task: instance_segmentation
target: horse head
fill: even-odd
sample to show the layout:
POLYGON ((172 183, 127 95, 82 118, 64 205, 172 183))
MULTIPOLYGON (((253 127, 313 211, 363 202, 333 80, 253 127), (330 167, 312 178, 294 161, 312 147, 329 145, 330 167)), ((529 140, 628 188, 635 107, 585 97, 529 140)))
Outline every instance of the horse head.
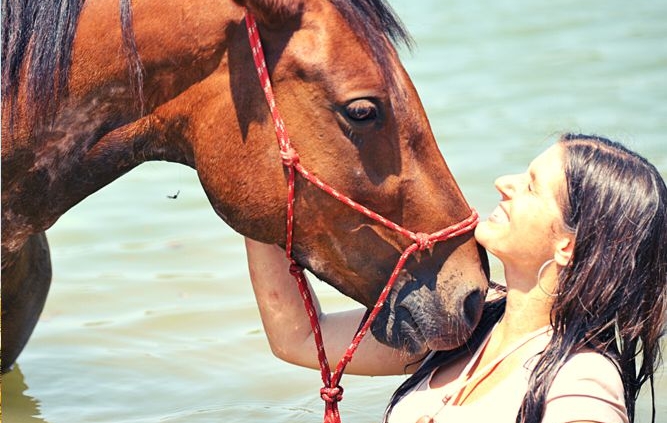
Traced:
MULTIPOLYGON (((343 194, 410 231, 432 233, 467 217, 471 212, 440 154, 415 89, 402 66, 390 39, 406 36, 397 19, 381 0, 260 0, 164 2, 158 1, 128 2, 99 1, 52 3, 33 0, 3 16, 3 27, 12 33, 3 47, 3 87, 2 212, 3 290, 12 295, 3 302, 3 319, 16 325, 19 336, 3 338, 3 370, 13 363, 33 329, 50 284, 50 263, 43 233, 74 205, 145 161, 163 160, 181 163, 195 168, 214 210, 235 230, 256 240, 286 245, 287 170, 282 164, 271 117, 254 66, 243 17, 247 8, 257 17, 277 105, 303 166, 343 194), (37 286, 28 284, 31 275, 21 263, 43 266, 37 286), (52 17, 35 21, 30 10, 38 9, 52 17), (64 30, 54 34, 51 21, 62 23, 64 30)), ((378 340, 414 351, 455 347, 467 338, 479 319, 487 285, 485 257, 469 233, 411 256, 372 329, 378 340)), ((297 176, 293 255, 300 264, 345 294, 370 307, 378 297, 402 251, 413 242, 340 202, 297 176)))
MULTIPOLYGON (((296 2, 236 0, 256 16, 279 109, 302 165, 327 183, 359 203, 412 231, 432 233, 467 217, 471 213, 438 148, 417 93, 401 64, 389 37, 405 34, 390 10, 377 2, 308 1, 296 2)), ((230 43, 218 82, 229 88, 229 98, 199 104, 201 113, 192 123, 195 133, 216 133, 211 122, 218 120, 220 127, 239 129, 234 135, 217 133, 223 144, 211 142, 210 136, 199 137, 194 147, 196 166, 205 189, 217 213, 238 232, 264 242, 285 245, 286 234, 287 170, 282 165, 273 124, 254 66, 243 22, 230 30, 230 43)), ((425 348, 446 349, 460 345, 471 333, 480 316, 487 286, 488 263, 470 233, 418 253, 408 261, 372 330, 380 341, 415 352, 425 348)), ((413 241, 345 205, 297 175, 293 255, 300 264, 344 294, 371 308, 376 301, 402 251, 413 241)))

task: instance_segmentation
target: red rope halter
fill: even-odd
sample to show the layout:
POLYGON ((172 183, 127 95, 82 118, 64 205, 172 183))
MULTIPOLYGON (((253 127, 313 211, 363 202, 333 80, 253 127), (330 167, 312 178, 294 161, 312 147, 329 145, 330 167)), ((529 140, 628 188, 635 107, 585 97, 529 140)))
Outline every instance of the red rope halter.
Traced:
POLYGON ((431 234, 412 232, 372 211, 339 192, 306 170, 299 162, 299 156, 292 146, 283 121, 276 106, 275 100, 256 23, 251 13, 247 12, 245 18, 250 43, 256 68, 273 120, 283 163, 288 170, 287 226, 286 252, 287 256, 291 263, 289 272, 295 277, 308 314, 314 335, 324 387, 319 391, 325 403, 324 423, 340 423, 340 416, 337 403, 342 400, 343 389, 339 384, 346 366, 351 359, 359 344, 383 305, 408 257, 414 252, 432 247, 435 242, 446 240, 471 231, 477 225, 479 218, 476 210, 471 210, 471 215, 463 221, 431 234), (352 340, 345 353, 332 374, 326 355, 318 319, 302 268, 296 262, 292 255, 294 216, 294 185, 296 172, 333 197, 370 218, 379 222, 385 226, 404 235, 414 241, 401 255, 388 281, 374 306, 352 340))

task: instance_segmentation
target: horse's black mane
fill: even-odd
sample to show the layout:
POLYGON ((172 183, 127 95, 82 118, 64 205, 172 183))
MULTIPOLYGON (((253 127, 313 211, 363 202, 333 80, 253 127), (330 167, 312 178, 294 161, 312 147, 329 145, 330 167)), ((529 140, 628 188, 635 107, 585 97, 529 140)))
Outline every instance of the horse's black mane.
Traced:
MULTIPOLYGON (((20 78, 24 78, 27 89, 27 109, 29 117, 45 123, 55 112, 60 99, 66 95, 67 91, 72 48, 79 17, 85 0, 2 0, 2 83, 3 111, 10 114, 4 118, 13 119, 17 101, 20 78), (29 64, 24 75, 22 70, 25 63, 29 64)), ((121 20, 124 44, 133 77, 133 87, 140 92, 142 76, 132 29, 131 0, 120 0, 121 20)))
MULTIPOLYGON (((27 107, 33 119, 45 119, 57 110, 58 100, 66 96, 73 41, 79 16, 85 0, 2 0, 2 84, 3 112, 9 111, 11 120, 16 105, 20 77, 24 79, 28 88, 27 107), (26 61, 30 66, 23 75, 22 69, 26 61)), ((396 43, 401 42, 410 47, 411 39, 399 19, 385 0, 330 0, 347 20, 355 32, 369 41, 374 58, 383 70, 390 70, 387 39, 396 43)), ((120 0, 121 23, 125 48, 131 72, 131 81, 140 102, 143 71, 136 49, 132 27, 131 0, 120 0)))
POLYGON ((63 0, 59 1, 25 0, 20 1, 2 0, 2 83, 3 111, 6 111, 4 104, 10 104, 13 110, 18 94, 19 78, 25 76, 28 88, 28 103, 35 106, 34 116, 38 116, 48 114, 53 111, 57 103, 54 99, 58 99, 66 93, 68 73, 71 60, 71 50, 79 15, 83 5, 83 0, 63 0), (25 61, 31 65, 25 74, 21 75, 22 68, 25 61), (34 101, 37 99, 50 99, 46 101, 34 101))

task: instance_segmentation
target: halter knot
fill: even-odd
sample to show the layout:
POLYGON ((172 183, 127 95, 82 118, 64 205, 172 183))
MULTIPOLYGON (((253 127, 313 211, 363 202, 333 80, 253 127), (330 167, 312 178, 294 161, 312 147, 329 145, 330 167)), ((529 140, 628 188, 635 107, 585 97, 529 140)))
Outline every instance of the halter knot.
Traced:
POLYGON ((338 385, 334 387, 329 387, 325 386, 320 389, 321 398, 326 402, 331 403, 339 402, 342 400, 343 390, 341 386, 338 385))
POLYGON ((289 273, 294 276, 302 273, 304 269, 304 268, 299 265, 295 262, 292 262, 289 267, 289 273))
POLYGON ((417 245, 419 251, 421 251, 430 248, 434 245, 434 240, 432 239, 431 238, 429 234, 421 232, 419 232, 415 234, 415 238, 414 240, 417 245))
POLYGON ((280 154, 283 164, 288 167, 291 167, 299 163, 299 156, 295 149, 291 146, 284 149, 280 148, 280 154))

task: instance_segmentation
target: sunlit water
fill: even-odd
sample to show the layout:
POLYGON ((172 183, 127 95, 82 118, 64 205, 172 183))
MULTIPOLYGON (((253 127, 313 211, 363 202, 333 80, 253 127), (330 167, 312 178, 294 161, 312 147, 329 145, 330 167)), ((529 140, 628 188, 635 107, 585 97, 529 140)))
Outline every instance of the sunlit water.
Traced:
MULTIPOLYGON (((49 232, 54 270, 53 284, 42 318, 15 369, 2 379, 2 418, 6 423, 147 422, 318 422, 322 418, 319 373, 286 364, 270 355, 248 280, 241 238, 214 216, 192 170, 178 165, 147 163, 94 195, 63 216, 49 232), (166 198, 181 190, 176 200, 166 198)), ((441 149, 469 201, 485 216, 499 199, 491 184, 497 175, 522 171, 530 160, 552 141, 556 132, 567 130, 597 133, 621 140, 649 158, 667 174, 667 1, 589 0, 474 2, 464 0, 401 2, 393 2, 417 42, 415 51, 401 55, 423 101, 441 149)), ((344 376, 345 398, 341 405, 344 422, 378 422, 388 398, 403 377, 367 378, 344 376)), ((315 284, 326 311, 349 307, 352 303, 320 282, 315 284)), ((657 375, 658 422, 667 423, 667 376, 657 375)), ((641 400, 639 422, 649 421, 646 398, 641 400)), ((495 264, 495 278, 502 278, 495 264)))

